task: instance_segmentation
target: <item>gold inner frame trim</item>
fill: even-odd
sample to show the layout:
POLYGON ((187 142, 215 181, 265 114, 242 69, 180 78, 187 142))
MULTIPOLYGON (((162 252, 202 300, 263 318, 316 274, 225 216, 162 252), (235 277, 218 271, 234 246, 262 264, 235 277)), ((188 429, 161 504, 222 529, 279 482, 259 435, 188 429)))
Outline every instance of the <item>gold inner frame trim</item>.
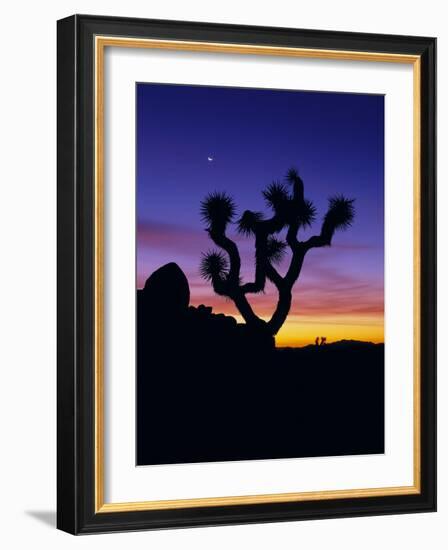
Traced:
POLYGON ((420 95, 421 79, 421 56, 383 53, 267 46, 187 41, 127 38, 108 36, 96 36, 94 44, 95 66, 95 209, 95 272, 94 283, 95 301, 94 322, 95 330, 94 361, 95 405, 94 445, 95 453, 95 488, 94 503, 95 513, 191 508, 214 506, 325 500, 419 494, 421 490, 421 397, 420 314, 420 280, 421 260, 420 237, 421 155, 421 99, 420 95), (414 208, 413 217, 414 235, 413 295, 414 299, 413 408, 413 485, 407 486, 267 494, 132 502, 106 503, 104 499, 104 53, 106 47, 140 48, 217 53, 226 53, 358 61, 404 63, 413 65, 413 188, 414 208))

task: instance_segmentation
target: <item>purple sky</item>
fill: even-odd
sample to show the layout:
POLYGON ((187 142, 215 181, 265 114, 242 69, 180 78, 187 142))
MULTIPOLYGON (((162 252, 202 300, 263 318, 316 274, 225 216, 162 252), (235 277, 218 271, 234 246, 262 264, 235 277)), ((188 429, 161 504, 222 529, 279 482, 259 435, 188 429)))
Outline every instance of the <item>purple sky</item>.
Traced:
MULTIPOLYGON (((140 288, 150 273, 168 261, 176 261, 185 272, 190 282, 193 304, 205 303, 228 314, 237 313, 231 303, 215 296, 209 284, 199 278, 198 269, 201 253, 213 247, 205 232, 199 214, 200 202, 209 191, 225 191, 234 197, 240 215, 245 209, 266 211, 261 192, 271 181, 283 179, 289 167, 296 166, 305 184, 305 196, 313 201, 318 210, 318 217, 312 229, 301 235, 318 234, 329 196, 340 193, 356 200, 356 216, 353 228, 336 234, 331 248, 312 250, 306 259, 301 278, 296 285, 292 318, 318 323, 354 326, 357 322, 382 327, 384 250, 384 97, 377 95, 331 93, 152 84, 137 84, 137 283, 140 288)), ((240 244, 245 274, 251 278, 253 271, 253 242, 237 236, 240 244)), ((260 315, 270 315, 276 295, 269 287, 265 295, 257 296, 253 301, 260 315)), ((293 334, 292 324, 288 333, 293 334)))

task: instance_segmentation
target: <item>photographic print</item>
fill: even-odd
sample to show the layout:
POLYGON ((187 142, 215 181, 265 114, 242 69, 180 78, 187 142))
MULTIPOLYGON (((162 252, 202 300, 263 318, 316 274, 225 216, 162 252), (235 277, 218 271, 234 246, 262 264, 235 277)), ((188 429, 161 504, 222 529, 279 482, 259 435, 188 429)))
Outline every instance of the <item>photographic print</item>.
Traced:
POLYGON ((384 99, 383 95, 140 83, 136 84, 137 243, 137 465, 371 454, 384 453, 384 99))

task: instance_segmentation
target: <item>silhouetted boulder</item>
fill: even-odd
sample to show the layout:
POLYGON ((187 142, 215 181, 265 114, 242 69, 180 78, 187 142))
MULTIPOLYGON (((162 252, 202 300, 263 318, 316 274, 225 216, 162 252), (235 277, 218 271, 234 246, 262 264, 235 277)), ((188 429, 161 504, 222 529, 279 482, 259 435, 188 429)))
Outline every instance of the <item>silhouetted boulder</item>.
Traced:
POLYGON ((169 263, 154 271, 147 280, 143 289, 142 296, 146 307, 150 308, 150 315, 169 317, 175 316, 186 311, 188 307, 190 298, 190 291, 188 281, 182 269, 175 263, 169 263))

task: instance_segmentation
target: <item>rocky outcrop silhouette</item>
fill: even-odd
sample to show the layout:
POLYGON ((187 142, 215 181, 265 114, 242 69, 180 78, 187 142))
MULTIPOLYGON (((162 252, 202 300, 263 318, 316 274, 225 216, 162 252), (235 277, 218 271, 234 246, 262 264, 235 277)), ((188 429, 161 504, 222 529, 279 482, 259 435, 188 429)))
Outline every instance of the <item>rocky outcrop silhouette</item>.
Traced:
POLYGON ((138 307, 139 323, 159 342, 164 342, 168 330, 169 338, 173 337, 172 331, 176 330, 176 339, 181 339, 182 345, 190 349, 197 345, 197 353, 201 354, 203 349, 212 347, 216 349, 246 351, 255 354, 260 352, 273 350, 275 346, 275 340, 271 334, 262 332, 244 324, 238 324, 235 318, 220 313, 214 314, 211 307, 202 304, 196 307, 189 305, 190 293, 188 280, 181 268, 175 263, 168 263, 153 272, 146 282, 143 289, 138 291, 138 307))

